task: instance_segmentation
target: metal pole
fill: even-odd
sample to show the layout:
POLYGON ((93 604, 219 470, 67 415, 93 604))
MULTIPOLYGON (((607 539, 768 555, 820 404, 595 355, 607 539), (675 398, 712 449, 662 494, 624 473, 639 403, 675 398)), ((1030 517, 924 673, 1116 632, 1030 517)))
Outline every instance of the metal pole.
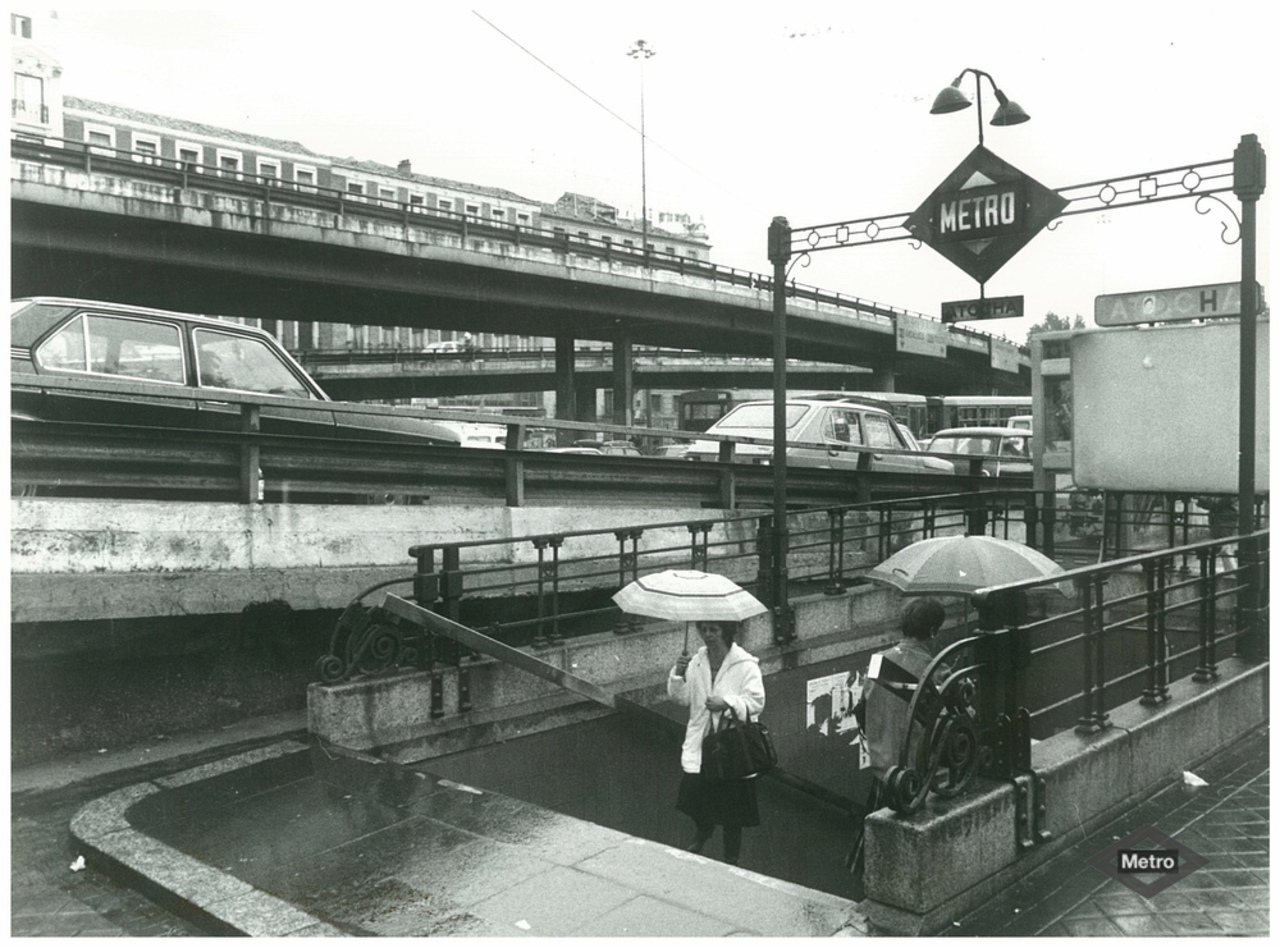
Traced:
POLYGON ((771 606, 773 613, 775 642, 790 641, 789 608, 787 598, 787 555, 789 543, 786 513, 786 394, 786 274, 791 255, 791 231, 786 217, 774 217, 768 231, 768 257, 773 265, 773 456, 773 494, 772 575, 771 606))
MULTIPOLYGON (((1255 134, 1243 135, 1233 157, 1233 191, 1241 202, 1241 283, 1238 502, 1238 533, 1249 534, 1255 530, 1254 509, 1255 496, 1257 315, 1258 301, 1256 274, 1256 204, 1265 189, 1265 154, 1255 134)), ((1249 538, 1240 543, 1239 560, 1243 583, 1238 602, 1241 624, 1238 650, 1247 657, 1260 658, 1262 653, 1262 630, 1258 628, 1258 543, 1249 538)))
POLYGON ((647 44, 645 40, 636 40, 628 55, 639 60, 640 67, 640 123, 642 186, 642 253, 646 266, 650 261, 648 239, 646 143, 645 120, 645 97, 644 64, 646 60, 657 54, 647 44))

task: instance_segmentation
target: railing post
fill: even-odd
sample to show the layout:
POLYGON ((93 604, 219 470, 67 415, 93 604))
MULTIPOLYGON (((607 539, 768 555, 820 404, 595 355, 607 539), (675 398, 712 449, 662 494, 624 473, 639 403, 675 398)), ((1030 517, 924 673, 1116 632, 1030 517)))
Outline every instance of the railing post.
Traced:
POLYGON ((537 595, 538 613, 537 632, 532 643, 536 649, 546 648, 560 641, 559 626, 559 604, 558 600, 559 582, 558 564, 560 547, 564 537, 554 535, 535 539, 533 543, 538 552, 537 583, 537 595), (551 631, 546 633, 546 585, 549 580, 551 585, 551 610, 550 615, 551 631), (550 562, 546 560, 546 551, 549 547, 552 555, 550 562))
POLYGON ((1079 734, 1093 734, 1109 726, 1109 715, 1104 709, 1105 670, 1103 657, 1104 635, 1103 576, 1099 574, 1081 580, 1082 616, 1084 623, 1083 643, 1084 687, 1082 695, 1083 711, 1074 730, 1079 734))
POLYGON ((1199 597, 1198 664, 1192 676, 1193 680, 1199 683, 1206 683, 1218 679, 1216 664, 1216 623, 1217 619, 1216 598, 1217 577, 1216 572, 1217 558, 1221 547, 1201 548, 1198 552, 1200 575, 1198 582, 1199 597))
MULTIPOLYGON (((618 542, 618 585, 620 590, 638 577, 638 542, 643 533, 643 529, 615 530, 614 535, 618 542), (628 539, 632 544, 629 552, 626 546, 628 539)), ((621 612, 613 630, 615 634, 626 634, 638 631, 640 624, 638 617, 621 612)))
POLYGON ((844 516, 847 511, 843 508, 829 508, 828 512, 829 524, 829 572, 828 582, 822 591, 828 595, 836 595, 843 592, 844 542, 844 516))
POLYGON ((1167 645, 1165 637, 1165 613, 1167 601, 1167 570, 1172 568, 1172 560, 1147 560, 1143 565, 1146 596, 1145 600, 1147 645, 1147 685, 1140 700, 1143 705, 1153 706, 1162 704, 1168 700, 1168 666, 1167 645))
POLYGON ((711 526, 711 522, 696 522, 687 525, 691 543, 690 556, 691 569, 706 571, 709 558, 709 549, 708 533, 711 526))
POLYGON ((240 502, 250 504, 264 500, 260 453, 260 446, 256 436, 260 433, 260 407, 256 404, 241 404, 241 432, 246 435, 241 447, 240 484, 240 502))

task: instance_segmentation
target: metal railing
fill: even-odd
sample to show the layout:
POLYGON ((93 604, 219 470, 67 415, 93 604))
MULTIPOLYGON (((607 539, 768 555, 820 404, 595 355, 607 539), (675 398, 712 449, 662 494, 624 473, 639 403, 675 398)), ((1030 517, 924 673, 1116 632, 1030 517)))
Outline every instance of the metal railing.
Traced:
MULTIPOLYGON (((15 492, 31 495, 232 500, 244 503, 499 503, 514 507, 536 502, 733 508, 771 503, 774 476, 768 464, 734 463, 733 445, 755 440, 662 429, 430 409, 408 409, 218 391, 215 398, 200 390, 120 381, 106 387, 94 380, 55 376, 16 376, 11 383, 11 481, 15 492), (525 448, 530 431, 571 442, 578 437, 722 442, 722 464, 656 457, 568 455, 525 448), (414 422, 496 423, 507 430, 505 451, 426 444, 412 433, 414 422)), ((818 507, 847 500, 1017 486, 1030 481, 962 474, 906 474, 868 469, 874 455, 907 454, 887 448, 847 448, 862 469, 793 466, 789 474, 792 503, 818 507)))
POLYGON ((1157 707, 1169 700, 1169 683, 1184 678, 1207 684, 1218 677, 1218 663, 1230 650, 1250 661, 1266 659, 1269 621, 1268 529, 1245 536, 1220 537, 1074 569, 1054 577, 985 588, 973 593, 983 634, 964 637, 940 650, 922 676, 908 713, 920 725, 904 736, 897 763, 885 776, 885 803, 901 814, 920 808, 930 792, 947 797, 963 792, 977 775, 1011 779, 1020 784, 1020 843, 1026 848, 1046 837, 1031 800, 1043 801, 1044 787, 1031 768, 1031 742, 1070 729, 1088 735, 1111 727, 1110 712, 1130 700, 1157 707), (1234 549, 1247 539, 1257 543, 1260 559, 1255 567, 1237 562, 1234 549))
MULTIPOLYGON (((374 585, 356 595, 337 623, 327 654, 317 664, 320 680, 332 683, 406 667, 430 668, 439 661, 460 661, 451 645, 414 633, 363 605, 367 597, 392 585, 411 585, 416 603, 455 621, 480 623, 477 628, 507 645, 543 648, 567 638, 606 631, 625 634, 638 628, 637 619, 622 614, 608 597, 639 576, 668 568, 692 568, 726 575, 767 602, 771 587, 773 514, 743 513, 734 516, 421 546, 409 550, 416 563, 415 573, 374 585)), ((788 513, 788 573, 790 586, 835 594, 862 582, 865 572, 911 542, 929 537, 968 533, 1023 538, 1038 518, 1033 492, 992 490, 833 506, 788 513)), ((778 628, 774 641, 786 645, 795 633, 778 628)))
MULTIPOLYGON (((193 187, 275 203, 420 226, 457 236, 468 250, 467 241, 482 238, 516 246, 529 246, 703 278, 712 282, 772 293, 772 276, 664 252, 619 246, 617 242, 480 217, 377 196, 351 194, 346 191, 137 152, 97 144, 50 138, 35 141, 11 132, 11 156, 16 159, 77 169, 90 173, 95 170, 175 185, 184 189, 193 187)), ((933 316, 788 280, 788 294, 792 299, 833 306, 867 319, 884 332, 893 333, 893 316, 906 315, 937 321, 933 316)), ((965 348, 984 348, 992 338, 1010 341, 978 329, 951 325, 947 331, 965 348)), ((1028 348, 1014 343, 1024 358, 1028 348)))

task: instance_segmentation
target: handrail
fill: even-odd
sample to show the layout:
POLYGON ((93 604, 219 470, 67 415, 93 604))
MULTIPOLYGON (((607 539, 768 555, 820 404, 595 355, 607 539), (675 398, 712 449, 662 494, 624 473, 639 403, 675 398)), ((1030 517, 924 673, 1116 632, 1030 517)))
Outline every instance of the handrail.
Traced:
MULTIPOLYGON (((592 256, 621 261, 742 286, 764 293, 771 292, 773 277, 654 250, 620 247, 615 242, 494 220, 374 196, 349 194, 335 189, 188 162, 99 145, 47 137, 36 143, 11 131, 11 156, 17 158, 92 170, 95 165, 141 178, 166 181, 186 188, 197 184, 212 191, 244 195, 270 202, 291 203, 407 223, 411 221, 439 229, 528 243, 567 252, 585 250, 592 256)), ((938 322, 937 317, 788 280, 793 299, 821 303, 874 316, 892 318, 902 314, 938 322)), ((1015 346, 1022 357, 1029 357, 1029 347, 972 327, 947 325, 947 333, 976 340, 1002 340, 1015 346)))

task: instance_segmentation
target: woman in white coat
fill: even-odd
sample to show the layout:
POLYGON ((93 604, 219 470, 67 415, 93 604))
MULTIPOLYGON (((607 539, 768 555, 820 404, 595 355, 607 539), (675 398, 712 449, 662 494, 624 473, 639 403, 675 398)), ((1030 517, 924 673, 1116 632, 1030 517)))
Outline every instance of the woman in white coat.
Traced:
POLYGON ((715 825, 723 826, 725 862, 736 865, 740 856, 742 828, 759 825, 755 777, 742 780, 721 780, 702 773, 702 742, 718 723, 720 715, 731 707, 740 719, 758 716, 764 709, 765 693, 758 659, 733 642, 739 628, 733 622, 707 621, 695 623, 704 645, 695 655, 681 654, 671 670, 667 683, 668 697, 690 709, 681 757, 682 775, 676 807, 694 820, 696 832, 688 851, 699 853, 713 834, 715 825))

